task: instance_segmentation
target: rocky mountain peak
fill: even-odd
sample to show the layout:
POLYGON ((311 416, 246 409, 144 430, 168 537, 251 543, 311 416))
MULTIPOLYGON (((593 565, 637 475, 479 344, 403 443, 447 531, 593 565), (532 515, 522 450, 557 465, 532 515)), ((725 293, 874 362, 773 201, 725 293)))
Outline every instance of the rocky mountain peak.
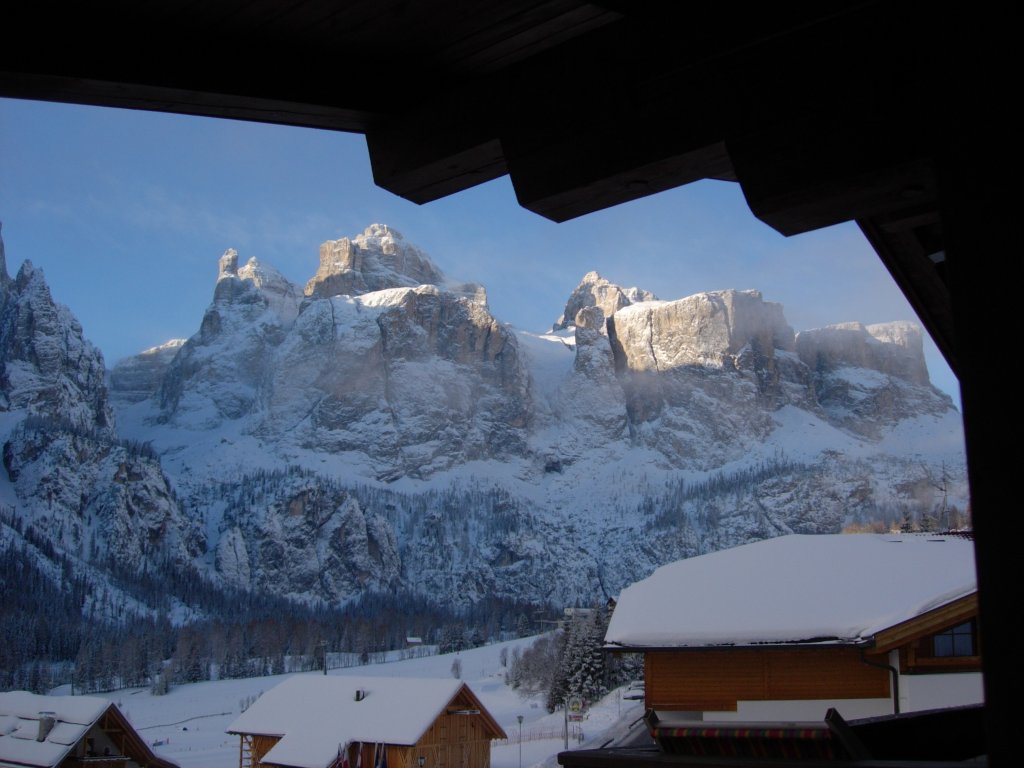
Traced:
POLYGON ((749 347, 759 354, 771 357, 774 350, 792 351, 794 344, 794 332, 786 322, 781 304, 764 301, 760 291, 739 291, 731 289, 697 294, 671 302, 649 301, 624 309, 609 320, 609 334, 613 339, 617 363, 620 368, 636 371, 664 371, 685 366, 698 366, 714 368, 735 367, 736 357, 749 347))
POLYGON ((239 269, 237 251, 229 248, 219 259, 219 270, 214 296, 214 305, 224 304, 251 305, 253 311, 260 312, 268 306, 284 324, 292 322, 297 314, 301 298, 298 288, 290 282, 275 269, 258 261, 253 256, 239 269))
POLYGON ((266 300, 269 306, 284 324, 290 323, 297 316, 302 297, 299 289, 274 268, 264 264, 253 257, 237 272, 239 279, 249 283, 257 289, 266 300))
POLYGON ((23 410, 28 413, 70 423, 82 429, 113 430, 113 414, 108 404, 104 376, 105 368, 101 353, 83 337, 81 325, 66 307, 53 301, 43 272, 25 260, 12 282, 4 269, 3 299, 0 303, 0 411, 23 410))
MULTIPOLYGON (((31 261, 26 259, 20 267, 14 279, 14 283, 19 290, 25 290, 33 281, 37 275, 37 271, 31 261)), ((45 283, 45 278, 40 270, 38 276, 40 281, 39 286, 39 290, 45 290, 48 294, 49 290, 45 283)))
POLYGON ((398 231, 381 224, 374 224, 352 239, 346 237, 323 243, 320 247, 320 263, 317 274, 306 284, 305 296, 329 297, 339 295, 357 295, 389 288, 410 287, 425 284, 440 285, 444 283, 444 275, 428 256, 415 246, 406 242, 398 231))
POLYGON ((235 249, 229 248, 224 253, 219 260, 219 267, 218 280, 230 277, 237 277, 238 273, 237 263, 238 261, 238 254, 235 249))
POLYGON ((587 307, 598 307, 605 317, 609 317, 620 309, 635 303, 658 299, 653 293, 634 287, 624 288, 610 282, 595 271, 590 271, 585 275, 569 297, 562 315, 553 325, 552 330, 561 330, 574 326, 579 312, 587 307))
POLYGON ((865 326, 858 322, 843 323, 801 332, 796 338, 796 350, 801 360, 812 370, 833 370, 843 367, 865 368, 901 378, 917 385, 929 386, 929 379, 924 356, 922 331, 915 323, 903 321, 865 326))

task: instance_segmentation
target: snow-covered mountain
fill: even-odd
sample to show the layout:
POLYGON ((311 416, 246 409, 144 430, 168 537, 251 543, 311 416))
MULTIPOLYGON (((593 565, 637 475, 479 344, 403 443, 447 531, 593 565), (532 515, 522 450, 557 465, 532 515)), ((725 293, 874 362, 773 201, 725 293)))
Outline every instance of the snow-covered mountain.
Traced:
POLYGON ((837 326, 794 334, 781 309, 754 291, 715 291, 666 302, 641 289, 617 287, 593 272, 586 274, 548 334, 517 332, 491 316, 482 286, 449 281, 429 257, 388 226, 373 225, 360 235, 323 244, 317 274, 302 289, 254 258, 242 266, 231 249, 222 256, 211 304, 192 338, 155 347, 115 366, 108 376, 117 434, 103 387, 102 363, 69 313, 51 302, 41 275, 2 279, 0 313, 6 502, 61 549, 93 562, 113 546, 129 568, 146 556, 203 573, 219 583, 301 599, 346 600, 366 590, 408 589, 457 606, 491 595, 568 604, 611 594, 669 560, 786 532, 835 532, 848 523, 954 516, 966 499, 960 419, 950 400, 928 383, 919 328, 907 323, 837 326), (26 314, 55 317, 44 335, 26 314), (51 404, 63 427, 28 416, 51 412, 51 404))

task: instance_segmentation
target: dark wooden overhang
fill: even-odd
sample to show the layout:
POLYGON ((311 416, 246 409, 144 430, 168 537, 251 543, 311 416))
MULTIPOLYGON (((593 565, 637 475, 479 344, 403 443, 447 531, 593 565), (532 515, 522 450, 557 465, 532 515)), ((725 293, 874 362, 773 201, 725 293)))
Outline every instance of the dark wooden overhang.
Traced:
POLYGON ((1019 139, 1010 109, 1016 100, 1016 22, 1010 5, 982 1, 952 8, 921 2, 672 3, 617 0, 350 0, 99 0, 89 3, 11 0, 0 14, 0 96, 177 112, 365 133, 376 183, 414 202, 425 203, 508 173, 521 205, 558 222, 703 178, 738 181, 755 216, 786 236, 855 220, 912 304, 961 381, 976 543, 993 745, 1010 743, 1008 720, 1020 681, 1013 623, 1022 583, 998 543, 1020 539, 1021 515, 1006 513, 1014 458, 993 439, 1018 394, 1001 362, 1016 348, 1019 322, 1007 266, 1018 254, 1019 139))

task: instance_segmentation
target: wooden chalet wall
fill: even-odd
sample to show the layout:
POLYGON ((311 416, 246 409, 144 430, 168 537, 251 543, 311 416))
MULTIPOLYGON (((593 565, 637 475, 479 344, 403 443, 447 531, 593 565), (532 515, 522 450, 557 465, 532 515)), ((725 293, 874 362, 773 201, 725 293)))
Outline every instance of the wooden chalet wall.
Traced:
MULTIPOLYGON (((469 700, 464 694, 460 694, 436 720, 416 744, 407 752, 407 761, 401 768, 417 768, 419 755, 425 757, 424 768, 490 768, 491 735, 487 732, 483 714, 447 714, 454 708, 476 709, 480 705, 469 700)), ((389 763, 389 768, 400 768, 395 766, 389 763)))
POLYGON ((240 768, 259 768, 263 765, 262 761, 267 752, 283 737, 254 734, 240 734, 240 768))
POLYGON ((886 670, 870 666, 862 662, 858 649, 839 647, 805 648, 701 649, 677 651, 654 651, 645 653, 646 705, 648 709, 683 711, 737 711, 737 701, 879 698, 891 697, 889 674, 886 670))
MULTIPOLYGON (((367 768, 373 768, 377 756, 377 745, 369 743, 363 743, 356 745, 350 745, 348 752, 349 765, 354 766, 358 765, 357 753, 361 752, 362 767, 367 768)), ((384 747, 386 751, 386 759, 388 768, 405 768, 409 763, 409 753, 410 747, 385 744, 384 747)), ((411 768, 416 768, 414 762, 411 768)))

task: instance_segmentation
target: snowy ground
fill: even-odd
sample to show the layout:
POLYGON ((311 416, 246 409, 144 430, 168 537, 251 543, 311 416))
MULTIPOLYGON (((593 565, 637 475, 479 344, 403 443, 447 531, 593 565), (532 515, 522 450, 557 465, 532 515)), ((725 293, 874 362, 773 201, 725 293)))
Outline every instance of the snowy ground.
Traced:
MULTIPOLYGON (((208 682, 174 687, 166 696, 154 697, 145 689, 128 689, 104 695, 118 706, 157 754, 177 762, 183 768, 209 768, 238 765, 239 739, 224 732, 238 716, 244 701, 277 685, 290 675, 282 676, 208 682)), ((548 714, 540 697, 524 698, 505 685, 500 658, 501 648, 527 647, 535 638, 527 638, 451 654, 333 670, 329 674, 371 676, 451 678, 452 661, 457 657, 461 660, 463 677, 510 737, 509 742, 492 745, 492 768, 520 768, 520 752, 518 714, 523 716, 522 768, 554 762, 554 755, 563 750, 563 713, 548 714)), ((593 707, 584 723, 570 725, 570 749, 599 745, 619 732, 642 715, 642 702, 621 700, 617 690, 593 707)))

